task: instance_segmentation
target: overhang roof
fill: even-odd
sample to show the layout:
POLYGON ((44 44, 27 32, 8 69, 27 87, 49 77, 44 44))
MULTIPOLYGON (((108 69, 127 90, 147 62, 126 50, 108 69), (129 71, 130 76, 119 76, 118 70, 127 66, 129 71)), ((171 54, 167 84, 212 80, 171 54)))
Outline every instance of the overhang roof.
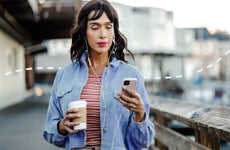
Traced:
POLYGON ((12 36, 26 47, 33 45, 38 44, 47 39, 68 38, 70 37, 70 30, 72 26, 75 16, 81 5, 81 0, 0 0, 0 28, 2 28, 12 36))

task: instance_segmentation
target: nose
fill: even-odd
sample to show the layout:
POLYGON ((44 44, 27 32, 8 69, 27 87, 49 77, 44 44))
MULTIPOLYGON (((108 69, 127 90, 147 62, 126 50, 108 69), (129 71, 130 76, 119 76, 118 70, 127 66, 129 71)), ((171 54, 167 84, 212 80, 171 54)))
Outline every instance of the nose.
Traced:
POLYGON ((101 29, 100 34, 100 38, 104 39, 105 37, 106 39, 107 34, 106 29, 101 29))

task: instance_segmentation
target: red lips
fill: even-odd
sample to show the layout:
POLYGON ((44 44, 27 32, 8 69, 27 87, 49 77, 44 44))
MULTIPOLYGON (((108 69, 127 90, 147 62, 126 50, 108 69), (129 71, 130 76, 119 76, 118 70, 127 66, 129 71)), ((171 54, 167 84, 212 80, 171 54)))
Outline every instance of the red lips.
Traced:
POLYGON ((106 46, 107 44, 107 42, 98 42, 97 44, 102 47, 106 46))

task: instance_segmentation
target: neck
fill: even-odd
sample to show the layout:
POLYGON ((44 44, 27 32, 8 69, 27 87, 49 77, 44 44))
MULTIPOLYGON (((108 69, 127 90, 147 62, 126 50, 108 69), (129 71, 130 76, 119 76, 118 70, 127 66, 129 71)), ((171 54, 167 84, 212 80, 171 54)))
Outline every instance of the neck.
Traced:
POLYGON ((109 59, 107 54, 105 55, 94 55, 94 57, 90 57, 92 56, 89 54, 87 59, 87 63, 90 70, 89 69, 89 73, 93 74, 98 75, 102 74, 105 67, 107 67, 109 62, 109 59))
POLYGON ((107 66, 108 66, 109 61, 108 54, 98 55, 93 55, 93 58, 92 56, 89 52, 88 58, 86 59, 88 59, 88 63, 89 67, 95 67, 93 68, 103 67, 103 68, 107 66))

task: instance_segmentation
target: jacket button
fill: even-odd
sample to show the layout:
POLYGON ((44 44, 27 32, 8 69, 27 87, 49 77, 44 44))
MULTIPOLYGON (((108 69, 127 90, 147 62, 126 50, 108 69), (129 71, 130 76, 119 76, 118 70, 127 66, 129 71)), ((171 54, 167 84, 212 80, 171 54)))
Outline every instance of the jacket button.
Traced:
POLYGON ((106 128, 103 128, 103 132, 106 133, 107 132, 106 128))
POLYGON ((144 125, 141 125, 138 127, 143 128, 144 128, 144 125))
POLYGON ((103 107, 103 110, 107 109, 106 108, 105 104, 103 107))

